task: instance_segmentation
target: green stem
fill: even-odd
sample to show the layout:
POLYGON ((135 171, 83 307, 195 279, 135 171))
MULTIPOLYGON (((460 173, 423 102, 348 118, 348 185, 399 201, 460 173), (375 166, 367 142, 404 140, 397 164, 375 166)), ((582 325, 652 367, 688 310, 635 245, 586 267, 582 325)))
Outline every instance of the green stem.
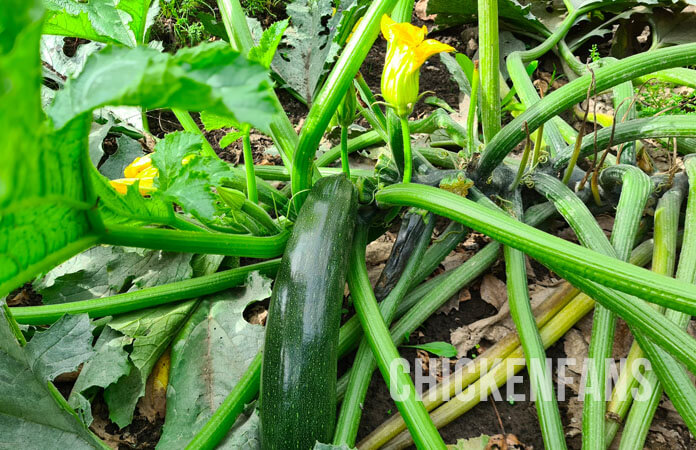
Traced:
MULTIPOLYGON (((449 401, 431 413, 432 422, 440 429, 471 409, 496 388, 500 387, 507 381, 508 377, 518 372, 524 368, 524 353, 522 347, 518 346, 499 364, 495 366, 449 401)), ((593 300, 585 295, 579 294, 557 314, 539 331, 544 347, 550 346, 563 336, 568 330, 591 310, 594 304, 593 300)), ((411 441, 410 435, 403 432, 389 442, 389 449, 398 449, 407 448, 411 441)), ((359 444, 361 448, 378 448, 373 442, 384 442, 384 434, 391 434, 391 430, 386 430, 381 436, 369 435, 370 445, 367 445, 367 439, 359 444)))
MULTIPOLYGON (((496 359, 506 358, 513 352, 518 351, 518 357, 522 358, 519 336, 514 332, 499 341, 480 356, 422 395, 426 408, 431 411, 477 380, 481 375, 489 372, 496 359)), ((562 287, 535 312, 536 320, 544 346, 553 344, 548 337, 555 333, 559 338, 578 320, 593 308, 594 302, 567 283, 562 287), (573 316, 568 318, 569 313, 573 316)), ((403 420, 400 416, 394 416, 382 424, 360 443, 360 448, 379 448, 405 428, 403 420)), ((631 259, 631 264, 644 265, 649 261, 652 250, 652 241, 646 241, 634 249, 631 259)), ((462 265, 452 271, 452 275, 494 246, 496 250, 489 265, 497 259, 498 243, 492 242, 462 265)), ((448 417, 452 420, 465 412, 478 402, 460 403, 448 417)), ((525 216, 531 224, 538 224, 549 215, 538 215, 530 207, 525 216), (532 211, 534 217, 529 216, 532 211)), ((487 269, 488 265, 479 272, 473 277, 478 276, 487 269)), ((419 308, 421 304, 426 302, 424 298, 415 310, 419 308)), ((467 272, 461 272, 462 276, 467 276, 467 272)), ((437 423, 439 427, 445 423, 437 423)), ((391 333, 394 337, 394 328, 391 333)), ((399 438, 405 437, 402 433, 399 438)))
POLYGON ((395 22, 400 23, 407 22, 411 22, 414 4, 414 0, 399 0, 396 5, 392 10, 391 17, 395 22))
POLYGON ((383 112, 375 97, 361 73, 359 71, 355 78, 355 83, 360 94, 365 102, 372 111, 384 132, 386 129, 386 117, 383 112))
POLYGON ((262 360, 262 353, 258 353, 249 366, 242 377, 222 403, 186 447, 187 450, 213 450, 223 440, 246 404, 253 400, 258 392, 260 384, 262 360))
POLYGON ((341 159, 342 170, 346 177, 350 178, 349 152, 348 149, 348 129, 345 125, 340 127, 341 132, 340 137, 341 159))
POLYGON ((179 252, 202 253, 259 258, 269 258, 279 256, 284 250, 285 244, 289 236, 289 232, 285 231, 274 236, 264 237, 204 232, 194 232, 153 228, 142 228, 119 225, 109 225, 100 242, 107 244, 164 250, 179 252))
POLYGON ((249 201, 258 204, 258 197, 254 164, 253 155, 250 142, 250 130, 249 126, 245 126, 243 137, 243 153, 247 185, 247 194, 249 201))
POLYGON ((606 256, 518 222, 502 213, 487 208, 458 195, 429 186, 413 184, 398 184, 385 187, 376 194, 376 199, 379 204, 398 206, 415 206, 459 222, 489 236, 505 245, 511 246, 526 253, 540 262, 550 267, 574 271, 580 276, 588 277, 614 289, 678 310, 696 314, 696 287, 690 284, 672 279, 606 256))
POLYGON ((247 54, 254 44, 253 38, 248 27, 242 6, 238 0, 218 0, 217 2, 230 43, 233 49, 240 53, 247 54))
MULTIPOLYGON (((284 181, 290 181, 290 172, 283 166, 257 165, 255 168, 256 175, 263 180, 284 181)), ((357 169, 353 168, 351 171, 351 178, 354 179, 358 177, 371 177, 375 176, 374 170, 366 169, 357 169)), ((343 169, 338 167, 321 167, 317 169, 322 176, 334 175, 336 174, 343 173, 343 169)))
MULTIPOLYGON (((654 372, 649 370, 641 387, 642 399, 636 400, 629 414, 620 447, 622 449, 633 449, 642 448, 651 422, 662 394, 662 384, 678 410, 693 433, 694 422, 696 418, 694 407, 694 385, 689 381, 679 380, 680 384, 670 383, 670 379, 659 373, 674 369, 667 366, 662 366, 658 360, 658 364, 653 363, 654 372), (682 395, 678 392, 680 388, 689 388, 691 397, 687 395, 682 395)), ((685 160, 686 171, 689 182, 689 192, 686 211, 684 236, 676 278, 692 283, 696 282, 696 160, 692 157, 685 160)), ((677 327, 685 328, 690 319, 690 315, 679 314, 673 311, 667 311, 667 317, 674 322, 677 327)), ((639 342, 642 349, 648 353, 648 349, 643 342, 639 342)))
MULTIPOLYGON (((678 137, 691 137, 696 136, 696 125, 692 116, 668 115, 637 119, 615 124, 613 139, 611 127, 600 129, 596 135, 597 148, 606 148, 610 141, 615 145, 639 139, 678 137)), ((552 161, 552 167, 556 170, 560 170, 567 165, 570 166, 575 155, 575 146, 568 146, 560 152, 552 161)), ((595 136, 587 135, 581 140, 577 153, 577 157, 585 157, 592 154, 594 147, 595 136)))
MULTIPOLYGON (((482 179, 488 178, 491 172, 519 142, 523 140, 525 136, 521 128, 523 123, 528 121, 530 132, 535 130, 543 123, 584 99, 592 78, 589 73, 552 92, 540 101, 532 105, 500 131, 487 145, 479 161, 477 172, 477 178, 482 179)), ((601 92, 638 76, 664 69, 696 63, 696 44, 690 43, 661 49, 628 57, 615 63, 595 70, 596 84, 596 91, 601 92)))
POLYGON ((47 325, 53 323, 65 314, 80 314, 87 313, 91 317, 100 317, 119 314, 178 301, 200 297, 243 284, 247 279, 249 274, 255 271, 268 276, 274 276, 280 263, 280 259, 276 259, 221 272, 153 287, 107 297, 59 304, 37 306, 17 307, 11 308, 14 317, 19 323, 35 325, 47 325))
POLYGON ((534 168, 538 165, 542 152, 543 136, 544 124, 542 124, 537 131, 536 140, 535 138, 532 164, 532 168, 534 168))
MULTIPOLYGON (((349 154, 361 149, 385 142, 379 132, 372 130, 357 137, 348 140, 347 147, 347 151, 349 154)), ((316 160, 316 166, 321 168, 330 164, 341 156, 341 146, 339 145, 332 148, 320 156, 316 160)))
POLYGON ((353 80, 378 35, 381 17, 392 10, 397 0, 378 0, 372 2, 353 35, 346 45, 315 99, 305 121, 293 159, 292 191, 296 210, 302 205, 312 183, 312 164, 320 141, 334 113, 353 80))
POLYGON ((481 97, 481 113, 484 136, 486 143, 490 143, 501 128, 501 110, 500 87, 499 60, 498 0, 478 0, 479 45, 481 97))
POLYGON ((408 117, 400 117, 400 121, 403 140, 404 171, 403 176, 403 183, 410 183, 412 175, 412 162, 411 141, 408 117))
POLYGON ((356 311, 383 378, 389 387, 397 407, 404 418, 418 448, 435 450, 447 448, 438 433, 422 403, 417 398, 417 394, 411 378, 401 367, 399 354, 392 341, 389 331, 382 318, 368 278, 367 270, 365 264, 365 251, 368 226, 358 226, 356 230, 354 246, 351 254, 348 275, 348 282, 356 311))
MULTIPOLYGON (((546 370, 546 356, 543 343, 539 334, 529 299, 525 258, 524 253, 507 246, 503 246, 505 263, 508 297, 510 312, 519 335, 534 392, 536 397, 535 402, 545 447, 551 449, 566 449, 564 433, 550 372, 546 370)), ((517 210, 518 215, 521 215, 521 197, 517 189, 513 195, 512 203, 517 210)))
POLYGON ((529 157, 531 149, 531 138, 528 136, 519 164, 518 170, 515 178, 512 184, 511 183, 507 190, 512 190, 516 189, 520 182, 524 174, 527 167, 529 157))
MULTIPOLYGON (((351 368, 350 377, 336 426, 333 443, 337 445, 346 444, 350 447, 354 445, 362 412, 362 407, 376 364, 367 341, 363 339, 358 350, 353 364, 351 368)), ((435 224, 435 218, 429 213, 425 219, 426 225, 404 269, 398 282, 378 307, 386 325, 391 324, 398 306, 411 284, 413 277, 430 240, 435 224)))
POLYGON ((476 145, 475 143, 476 139, 474 138, 475 134, 476 114, 478 101, 479 81, 480 76, 479 71, 479 60, 474 61, 474 67, 472 75, 471 92, 467 116, 467 155, 470 159, 474 154, 476 145))
POLYGON ((198 126, 189 112, 177 108, 172 109, 172 111, 175 115, 184 129, 185 131, 197 134, 202 137, 202 153, 203 155, 217 158, 218 157, 202 131, 198 126))

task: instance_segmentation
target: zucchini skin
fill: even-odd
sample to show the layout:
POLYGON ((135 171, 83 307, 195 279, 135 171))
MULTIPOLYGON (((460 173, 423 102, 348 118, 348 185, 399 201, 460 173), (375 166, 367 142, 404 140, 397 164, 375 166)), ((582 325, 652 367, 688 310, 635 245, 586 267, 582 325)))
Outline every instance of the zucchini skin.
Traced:
POLYGON ((263 450, 311 450, 317 442, 331 442, 336 418, 337 350, 341 312, 349 254, 351 249, 357 210, 357 194, 352 184, 344 174, 319 179, 300 210, 280 265, 272 293, 266 327, 260 394, 261 444, 263 450))

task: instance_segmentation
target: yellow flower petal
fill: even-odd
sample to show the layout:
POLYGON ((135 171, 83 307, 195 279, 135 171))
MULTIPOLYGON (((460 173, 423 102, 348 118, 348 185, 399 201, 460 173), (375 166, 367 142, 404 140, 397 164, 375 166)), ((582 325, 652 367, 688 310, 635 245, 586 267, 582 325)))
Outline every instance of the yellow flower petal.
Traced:
POLYGON ((396 23, 393 19, 386 14, 384 14, 381 19, 380 24, 381 31, 384 37, 387 41, 391 41, 393 39, 393 35, 390 29, 392 25, 396 23))
POLYGON ((424 25, 422 28, 416 27, 409 23, 398 23, 391 25, 390 30, 393 37, 389 44, 399 43, 407 45, 409 47, 414 49, 420 45, 423 41, 427 32, 427 28, 424 25))
POLYGON ((383 98, 393 107, 398 116, 404 117, 411 113, 414 105, 418 98, 419 88, 419 69, 427 59, 437 53, 455 51, 452 47, 433 39, 424 40, 428 29, 424 26, 419 28, 409 23, 395 23, 388 15, 382 15, 381 26, 382 33, 388 42, 387 52, 381 82, 381 90, 383 98))
POLYGON ((143 170, 152 166, 150 154, 137 158, 130 164, 124 169, 124 173, 125 177, 130 178, 135 177, 143 170))
POLYGON ((434 55, 438 53, 445 52, 452 52, 456 50, 449 45, 440 42, 434 39, 428 39, 419 44, 414 50, 416 61, 417 66, 419 67, 429 58, 434 55))
POLYGON ((150 166, 137 173, 136 178, 153 178, 158 176, 158 170, 156 167, 150 166))
POLYGON ((154 178, 123 178, 121 179, 116 179, 110 181, 111 186, 118 192, 125 195, 127 193, 128 187, 138 182, 138 187, 141 195, 148 195, 156 190, 154 187, 154 178))

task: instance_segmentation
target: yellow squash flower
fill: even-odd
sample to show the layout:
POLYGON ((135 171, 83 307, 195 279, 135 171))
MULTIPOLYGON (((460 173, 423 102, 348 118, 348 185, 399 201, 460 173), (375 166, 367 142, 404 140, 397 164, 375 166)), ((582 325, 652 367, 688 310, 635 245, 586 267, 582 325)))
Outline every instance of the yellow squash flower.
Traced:
POLYGON ((419 95, 419 69, 429 57, 441 52, 451 52, 455 49, 434 39, 425 39, 427 32, 426 25, 420 28, 408 23, 397 23, 385 14, 381 20, 381 31, 388 43, 386 59, 381 81, 381 90, 383 98, 392 106, 399 117, 406 117, 411 113, 419 95))
MULTIPOLYGON (((125 178, 111 180, 110 184, 116 191, 122 194, 126 194, 129 186, 139 180, 139 190, 142 195, 148 195, 155 191, 154 180, 158 175, 158 169, 152 165, 151 154, 147 155, 137 158, 124 169, 125 178)), ((182 159, 182 164, 186 164, 196 155, 188 155, 182 159)))

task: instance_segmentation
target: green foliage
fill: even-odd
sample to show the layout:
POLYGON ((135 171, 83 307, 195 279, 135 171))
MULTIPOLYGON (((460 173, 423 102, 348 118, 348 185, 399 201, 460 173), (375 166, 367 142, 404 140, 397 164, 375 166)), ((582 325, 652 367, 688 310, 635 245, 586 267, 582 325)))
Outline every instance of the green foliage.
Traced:
POLYGON ((78 37, 95 41, 117 43, 132 47, 145 42, 148 29, 152 23, 152 13, 156 14, 158 1, 154 1, 154 7, 150 8, 151 0, 93 0, 89 1, 69 0, 42 0, 48 12, 44 26, 44 33, 49 34, 78 37))
POLYGON ((457 349, 450 343, 440 341, 436 342, 432 342, 424 344, 416 345, 406 345, 402 347, 413 348, 423 350, 433 354, 437 356, 452 358, 456 357, 457 353, 457 349))
POLYGON ((271 98, 271 89, 265 69, 260 65, 249 61, 221 42, 203 44, 194 48, 181 50, 174 55, 164 54, 148 47, 138 47, 133 49, 110 47, 91 57, 78 77, 67 82, 65 88, 58 93, 49 114, 56 126, 61 126, 74 117, 104 105, 130 105, 153 109, 165 107, 194 111, 208 110, 217 114, 244 117, 256 128, 266 130, 276 110, 271 98))
MULTIPOLYGON (((271 295, 270 280, 256 273, 252 273, 244 287, 206 298, 195 311, 183 330, 176 337, 172 345, 170 380, 171 392, 168 396, 166 420, 158 447, 164 449, 176 449, 181 447, 181 443, 190 441, 217 408, 238 381, 263 345, 264 330, 262 326, 249 324, 243 316, 245 308, 252 303, 266 299, 271 295)), ((258 415, 240 418, 220 448, 242 448, 242 443, 258 445, 258 415)))
POLYGON ((272 67, 291 89, 298 93, 307 103, 311 103, 320 78, 324 72, 325 65, 333 61, 338 51, 338 45, 333 42, 340 19, 340 14, 332 15, 333 4, 331 0, 296 0, 287 6, 286 10, 291 22, 290 26, 286 31, 281 47, 273 60, 272 67))
POLYGON ((638 117, 651 117, 658 114, 677 115, 692 114, 696 113, 696 91, 684 92, 685 91, 677 92, 673 91, 672 86, 664 83, 654 82, 643 85, 635 89, 637 95, 639 99, 637 103, 637 111, 638 117))
POLYGON ((247 15, 251 16, 268 15, 273 16, 273 11, 281 5, 289 2, 285 0, 242 0, 241 3, 247 15))
MULTIPOLYGON (((208 12, 213 12, 212 8, 204 0, 166 0, 161 2, 161 12, 158 21, 163 22, 162 26, 166 28, 171 28, 177 40, 176 47, 189 46, 194 46, 209 39, 212 34, 205 27, 200 17, 201 13, 208 12)), ((205 17, 213 17, 209 15, 205 17)))
POLYGON ((108 296, 190 278, 193 274, 191 263, 192 254, 183 253, 168 253, 156 250, 147 250, 117 247, 97 246, 72 258, 49 272, 34 284, 34 288, 42 297, 44 304, 64 303, 108 296))
MULTIPOLYGON (((108 448, 86 428, 52 383, 57 375, 75 370, 92 356, 92 326, 87 316, 66 316, 45 331, 36 334, 32 340, 25 345, 18 341, 13 329, 17 329, 17 325, 4 308, 0 308, 0 376, 3 380, 0 401, 0 425, 4 445, 35 449, 44 448, 49 443, 57 448, 83 449, 108 448)), ((6 306, 2 300, 0 306, 6 306)))
POLYGON ((119 378, 117 382, 108 386, 104 392, 104 398, 109 408, 109 418, 121 428, 127 425, 132 421, 133 415, 138 399, 144 395, 147 378, 159 358, 167 348, 180 328, 186 321, 197 303, 194 299, 182 303, 167 305, 122 315, 110 322, 107 326, 112 329, 132 339, 132 349, 129 354, 129 375, 119 378))
POLYGON ((41 78, 39 52, 42 12, 38 3, 18 0, 5 6, 15 13, 0 15, 0 86, 0 105, 0 128, 5 130, 0 153, 4 162, 0 168, 0 264, 0 296, 4 296, 12 289, 87 247, 95 241, 87 212, 93 203, 93 196, 83 184, 83 178, 89 122, 88 117, 83 115, 64 122, 61 129, 53 130, 45 123, 40 97, 41 78), (54 174, 50 179, 48 173, 54 174))

